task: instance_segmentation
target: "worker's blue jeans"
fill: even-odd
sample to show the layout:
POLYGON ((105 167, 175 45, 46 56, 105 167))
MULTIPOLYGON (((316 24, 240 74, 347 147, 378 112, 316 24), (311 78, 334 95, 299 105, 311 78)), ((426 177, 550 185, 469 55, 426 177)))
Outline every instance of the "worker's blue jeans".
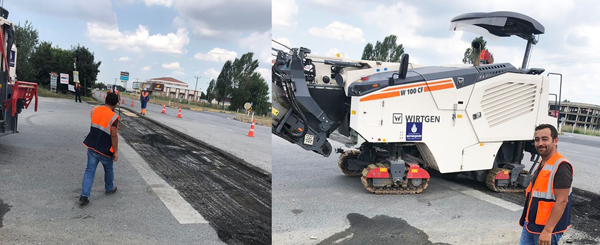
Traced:
MULTIPOLYGON (((538 244, 539 236, 538 234, 533 234, 528 232, 525 227, 526 227, 527 223, 523 226, 523 228, 522 233, 520 238, 519 245, 536 245, 538 244)), ((564 233, 559 233, 557 234, 553 234, 551 244, 553 245, 557 245, 563 234, 564 233)))
POLYGON ((104 168, 105 175, 104 179, 105 185, 105 191, 113 191, 113 181, 114 177, 113 164, 113 159, 102 155, 98 153, 91 149, 88 149, 87 156, 88 154, 87 168, 86 168, 82 184, 82 191, 81 196, 90 197, 90 194, 94 180, 95 174, 97 168, 98 162, 101 162, 104 168))

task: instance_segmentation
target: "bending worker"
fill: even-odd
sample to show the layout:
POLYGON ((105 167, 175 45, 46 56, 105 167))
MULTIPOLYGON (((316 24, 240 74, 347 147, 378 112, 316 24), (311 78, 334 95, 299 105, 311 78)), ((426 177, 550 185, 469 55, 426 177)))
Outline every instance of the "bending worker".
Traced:
POLYGON ((144 90, 141 94, 140 98, 141 104, 141 114, 145 116, 147 103, 148 102, 150 98, 149 96, 149 92, 145 89, 144 90))
POLYGON ((544 245, 557 244, 571 223, 571 210, 573 170, 573 166, 564 156, 557 152, 558 134, 557 130, 554 126, 547 124, 543 124, 535 127, 534 140, 534 144, 536 149, 542 160, 537 168, 529 185, 526 190, 526 203, 521 217, 519 223, 523 228, 519 244, 521 245, 538 244, 544 245))

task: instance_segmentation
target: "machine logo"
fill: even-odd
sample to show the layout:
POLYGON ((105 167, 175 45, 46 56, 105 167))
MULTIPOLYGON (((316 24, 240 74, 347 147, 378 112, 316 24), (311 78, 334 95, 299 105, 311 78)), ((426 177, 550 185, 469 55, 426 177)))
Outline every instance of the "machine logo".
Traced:
POLYGON ((401 113, 393 113, 393 124, 402 124, 403 122, 403 118, 402 120, 403 114, 401 113))
POLYGON ((459 84, 463 84, 464 80, 464 78, 462 77, 458 77, 458 80, 459 84))
POLYGON ((406 141, 421 141, 422 139, 422 127, 423 123, 421 122, 407 122, 406 132, 406 141))

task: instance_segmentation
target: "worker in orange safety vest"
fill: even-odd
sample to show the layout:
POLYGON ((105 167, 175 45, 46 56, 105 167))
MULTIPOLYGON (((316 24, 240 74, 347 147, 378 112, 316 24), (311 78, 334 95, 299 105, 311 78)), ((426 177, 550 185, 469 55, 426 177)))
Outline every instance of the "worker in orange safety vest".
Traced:
POLYGON ((558 244, 563 234, 571 224, 572 185, 573 177, 573 166, 564 156, 557 152, 558 132, 554 126, 547 124, 543 124, 535 127, 534 140, 534 144, 536 149, 542 160, 537 168, 529 185, 526 190, 526 202, 519 223, 523 228, 519 245, 538 244, 558 244))
POLYGON ((493 59, 490 52, 484 49, 484 50, 481 51, 480 56, 480 62, 483 64, 493 64, 493 59))
POLYGON ((80 206, 88 204, 98 162, 102 163, 105 174, 104 180, 105 186, 105 194, 112 194, 116 192, 117 188, 113 183, 114 177, 113 162, 118 160, 118 137, 119 115, 114 112, 115 108, 118 103, 118 96, 114 93, 108 93, 105 100, 105 104, 91 109, 90 113, 91 119, 91 124, 89 132, 83 143, 88 148, 87 155, 87 165, 82 183, 82 190, 79 201, 80 206))
POLYGON ((78 102, 79 99, 79 103, 83 103, 81 101, 80 91, 81 93, 81 86, 79 82, 76 82, 75 87, 75 102, 78 102))
POLYGON ((145 115, 146 112, 147 102, 150 100, 149 93, 144 87, 143 93, 142 91, 140 98, 141 106, 141 114, 144 115, 145 115))

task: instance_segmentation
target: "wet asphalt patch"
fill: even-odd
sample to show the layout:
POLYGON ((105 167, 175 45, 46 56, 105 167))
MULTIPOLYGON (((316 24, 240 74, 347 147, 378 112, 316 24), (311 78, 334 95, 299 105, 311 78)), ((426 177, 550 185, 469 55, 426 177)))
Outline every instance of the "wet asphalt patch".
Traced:
POLYGON ((215 150, 204 143, 184 136, 173 130, 140 117, 134 117, 122 116, 122 122, 119 131, 125 140, 149 165, 160 176, 178 191, 210 224, 216 231, 220 239, 229 244, 271 244, 271 176, 255 170, 242 160, 234 158, 225 153, 215 150))
POLYGON ((0 228, 4 227, 3 226, 3 218, 6 213, 10 211, 10 205, 6 204, 0 199, 0 228))
POLYGON ((371 219, 363 215, 355 213, 351 213, 346 216, 350 223, 350 227, 344 231, 335 234, 319 243, 323 245, 330 244, 341 244, 345 245, 358 244, 413 244, 415 245, 444 244, 448 243, 434 243, 429 240, 429 236, 424 232, 412 226, 406 221, 400 218, 396 218, 383 215, 376 216, 371 219))

